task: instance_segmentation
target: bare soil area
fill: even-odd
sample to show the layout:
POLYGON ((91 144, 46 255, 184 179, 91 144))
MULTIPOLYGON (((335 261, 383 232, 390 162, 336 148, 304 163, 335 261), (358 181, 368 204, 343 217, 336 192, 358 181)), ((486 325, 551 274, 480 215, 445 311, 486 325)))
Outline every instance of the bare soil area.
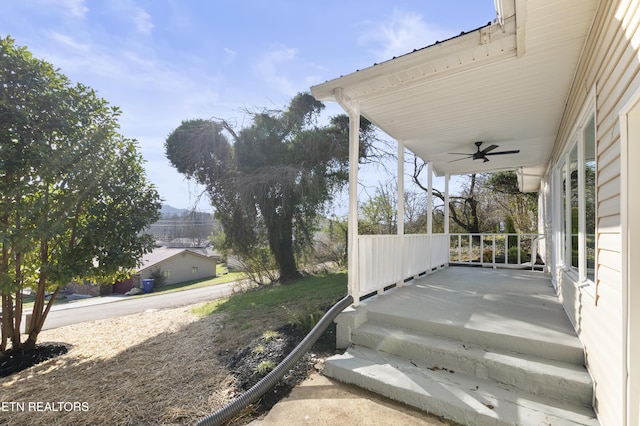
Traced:
MULTIPOLYGON (((281 321, 241 330, 227 328, 222 314, 200 318, 193 314, 190 307, 152 311, 118 318, 84 323, 43 332, 40 337, 41 345, 68 351, 0 379, 0 424, 15 425, 82 425, 111 424, 126 425, 191 424, 223 406, 259 380, 262 366, 280 362, 304 336, 295 327, 281 321), (276 331, 265 338, 263 332, 276 331)), ((257 404, 232 421, 233 426, 245 424, 264 413, 283 397, 327 356, 334 353, 335 331, 331 327, 307 356, 273 389, 257 404)))

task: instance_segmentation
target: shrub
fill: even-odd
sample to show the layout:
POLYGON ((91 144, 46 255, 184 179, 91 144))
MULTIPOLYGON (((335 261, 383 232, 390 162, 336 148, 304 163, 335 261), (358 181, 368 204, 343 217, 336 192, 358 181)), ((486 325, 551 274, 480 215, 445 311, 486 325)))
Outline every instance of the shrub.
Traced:
MULTIPOLYGON (((517 246, 515 247, 510 247, 508 250, 508 260, 509 264, 517 264, 518 262, 518 250, 517 246)), ((520 262, 524 262, 528 260, 528 258, 527 253, 523 250, 521 248, 520 253, 520 262)))
POLYGON ((159 268, 155 268, 157 269, 152 270, 150 276, 151 274, 151 277, 154 281, 154 288, 156 287, 160 287, 166 284, 167 279, 163 271, 159 268))
POLYGON ((305 315, 294 315, 292 321, 293 325, 305 335, 307 335, 320 320, 324 316, 324 312, 318 309, 309 314, 305 315))
POLYGON ((280 333, 276 331, 272 330, 268 330, 264 332, 262 336, 262 340, 264 340, 266 342, 277 339, 280 337, 280 333))

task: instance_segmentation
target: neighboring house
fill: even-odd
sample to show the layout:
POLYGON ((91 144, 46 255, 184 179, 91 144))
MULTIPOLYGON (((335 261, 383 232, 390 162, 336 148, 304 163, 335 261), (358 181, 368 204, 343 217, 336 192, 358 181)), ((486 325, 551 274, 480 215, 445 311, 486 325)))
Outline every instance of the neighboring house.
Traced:
POLYGON ((124 293, 130 290, 136 281, 151 278, 152 271, 160 270, 166 279, 165 285, 206 278, 216 277, 216 263, 215 259, 185 248, 172 248, 160 247, 143 256, 136 274, 131 278, 122 282, 115 284, 114 292, 124 293))
MULTIPOLYGON (((632 218, 640 218, 640 9, 638 0, 496 0, 497 21, 473 31, 313 87, 312 94, 321 101, 338 101, 349 115, 351 124, 350 144, 349 291, 358 304, 359 297, 372 289, 368 287, 375 275, 367 272, 385 261, 372 255, 375 251, 362 245, 365 240, 357 235, 357 128, 361 114, 397 141, 401 176, 405 147, 428 162, 430 171, 448 177, 453 175, 516 169, 521 190, 539 192, 540 255, 544 258, 549 277, 583 345, 594 386, 593 407, 602 426, 640 425, 640 232, 632 218), (497 151, 520 151, 513 154, 474 159, 471 155, 493 144, 497 151), (469 153, 469 159, 462 158, 452 153, 469 153)), ((398 180, 399 215, 402 215, 403 178, 398 180)), ((442 251, 432 244, 421 258, 430 258, 442 251)), ((385 271, 393 267, 392 262, 386 262, 385 271)))

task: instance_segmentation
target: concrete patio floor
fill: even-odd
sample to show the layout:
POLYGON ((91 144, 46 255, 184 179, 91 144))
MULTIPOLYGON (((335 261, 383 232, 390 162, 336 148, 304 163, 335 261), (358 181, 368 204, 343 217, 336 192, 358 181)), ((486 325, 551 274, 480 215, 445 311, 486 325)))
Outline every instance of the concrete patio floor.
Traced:
POLYGON ((582 352, 582 346, 555 292, 548 275, 537 271, 458 266, 445 268, 422 277, 401 288, 392 290, 381 296, 364 301, 358 311, 365 312, 369 319, 390 316, 406 318, 407 323, 415 324, 416 320, 427 324, 431 332, 441 330, 447 335, 473 342, 478 338, 483 339, 475 343, 488 344, 487 339, 495 338, 503 349, 521 351, 525 345, 535 353, 537 345, 544 345, 547 350, 557 346, 559 350, 565 350, 567 346, 582 352), (514 347, 502 347, 506 344, 514 347))
POLYGON ((312 425, 324 426, 333 425, 368 426, 413 426, 417 425, 428 426, 445 426, 451 424, 417 409, 383 397, 355 386, 341 383, 318 374, 314 373, 294 389, 289 396, 275 405, 263 419, 252 421, 251 426, 312 425))

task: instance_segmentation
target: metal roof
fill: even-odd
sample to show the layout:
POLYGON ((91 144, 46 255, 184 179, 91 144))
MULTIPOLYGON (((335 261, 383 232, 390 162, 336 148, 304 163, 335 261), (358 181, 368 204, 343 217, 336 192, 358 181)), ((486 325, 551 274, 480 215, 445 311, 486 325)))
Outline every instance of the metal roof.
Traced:
POLYGON ((493 23, 453 38, 333 80, 312 87, 311 91, 316 98, 323 101, 337 101, 336 94, 341 90, 346 102, 358 102, 361 114, 394 139, 404 141, 406 148, 433 164, 436 174, 464 174, 512 169, 519 170, 522 190, 537 190, 553 147, 578 62, 598 4, 598 0, 502 0, 500 4, 503 15, 493 23), (474 153, 476 141, 483 141, 482 148, 494 144, 500 146, 496 151, 520 149, 520 154, 491 156, 489 162, 467 159, 449 153, 474 153))
POLYGON ((144 270, 155 266, 168 259, 183 253, 204 258, 208 258, 207 256, 186 248, 175 248, 159 247, 150 252, 143 255, 138 266, 137 273, 139 273, 144 270))

